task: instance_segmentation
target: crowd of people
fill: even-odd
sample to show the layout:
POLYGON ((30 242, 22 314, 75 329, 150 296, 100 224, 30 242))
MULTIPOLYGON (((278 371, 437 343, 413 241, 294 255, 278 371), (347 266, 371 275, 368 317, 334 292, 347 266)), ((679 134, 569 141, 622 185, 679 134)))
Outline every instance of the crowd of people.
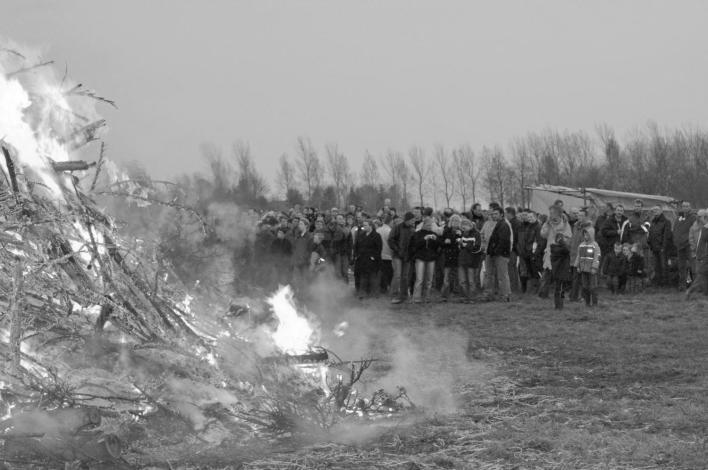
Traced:
POLYGON ((638 198, 629 211, 620 204, 613 205, 565 208, 562 201, 557 201, 542 215, 531 210, 490 204, 487 210, 475 203, 468 212, 458 213, 448 208, 438 213, 429 207, 417 207, 401 214, 386 200, 382 208, 372 215, 355 206, 323 211, 308 207, 294 207, 288 212, 270 212, 261 219, 253 248, 253 256, 264 279, 273 284, 290 284, 301 291, 318 277, 329 276, 351 285, 359 298, 389 295, 393 303, 407 302, 420 303, 436 299, 445 303, 453 297, 464 301, 487 300, 510 301, 512 295, 534 294, 547 299, 553 294, 554 306, 559 309, 568 301, 584 301, 587 306, 598 305, 598 287, 604 283, 611 294, 638 293, 649 285, 687 290, 687 298, 698 290, 708 295, 708 210, 693 211, 689 202, 680 204, 673 224, 660 207, 646 209, 638 198))

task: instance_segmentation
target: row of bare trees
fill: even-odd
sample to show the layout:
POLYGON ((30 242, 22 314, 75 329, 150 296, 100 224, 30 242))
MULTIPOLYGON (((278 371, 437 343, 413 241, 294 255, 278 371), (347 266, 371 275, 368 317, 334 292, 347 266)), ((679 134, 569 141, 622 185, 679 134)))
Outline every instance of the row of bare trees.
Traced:
POLYGON ((211 169, 211 177, 202 177, 201 190, 211 193, 211 199, 233 201, 251 206, 265 207, 269 206, 268 195, 273 200, 286 200, 289 204, 306 203, 321 207, 343 206, 355 204, 374 209, 389 197, 397 208, 406 208, 416 205, 463 208, 467 209, 477 201, 497 201, 504 205, 528 206, 529 202, 525 186, 547 184, 575 187, 594 187, 624 191, 666 195, 704 205, 708 203, 708 131, 698 128, 664 129, 652 122, 629 133, 620 141, 611 127, 605 124, 597 125, 593 135, 583 131, 560 131, 548 129, 512 139, 507 146, 484 146, 476 153, 468 143, 451 148, 436 144, 431 150, 414 145, 405 152, 389 150, 379 156, 366 151, 358 171, 352 167, 349 159, 336 143, 327 143, 320 151, 308 137, 297 137, 294 156, 283 154, 279 160, 275 191, 270 192, 265 178, 256 170, 250 148, 246 142, 235 142, 228 157, 216 146, 205 144, 202 149, 211 169))

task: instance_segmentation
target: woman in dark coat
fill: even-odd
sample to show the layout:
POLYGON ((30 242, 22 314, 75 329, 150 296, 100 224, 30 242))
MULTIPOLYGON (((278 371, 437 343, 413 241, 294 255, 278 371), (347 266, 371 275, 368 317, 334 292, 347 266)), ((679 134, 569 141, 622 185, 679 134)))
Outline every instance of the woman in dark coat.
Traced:
POLYGON ((361 299, 365 295, 369 296, 376 294, 377 276, 380 270, 381 262, 382 241, 381 237, 374 229, 370 220, 365 220, 362 224, 362 228, 356 236, 354 248, 355 262, 355 271, 359 276, 360 282, 358 295, 361 299))
POLYGON ((481 267, 484 256, 484 253, 481 247, 481 234, 477 228, 475 223, 467 219, 463 219, 461 223, 462 235, 457 241, 460 248, 458 259, 458 278, 464 294, 469 301, 471 299, 473 290, 476 292, 481 292, 481 267))
POLYGON ((554 307, 557 309, 563 309, 565 291, 572 279, 570 256, 570 251, 566 237, 562 234, 558 232, 554 243, 550 246, 551 274, 551 278, 555 285, 554 296, 554 307))
POLYGON ((435 263, 438 257, 440 249, 440 237, 433 230, 433 223, 432 218, 428 216, 423 219, 422 228, 415 232, 411 241, 411 247, 415 264, 415 281, 413 299, 413 303, 420 303, 425 301, 429 297, 435 267, 435 263))

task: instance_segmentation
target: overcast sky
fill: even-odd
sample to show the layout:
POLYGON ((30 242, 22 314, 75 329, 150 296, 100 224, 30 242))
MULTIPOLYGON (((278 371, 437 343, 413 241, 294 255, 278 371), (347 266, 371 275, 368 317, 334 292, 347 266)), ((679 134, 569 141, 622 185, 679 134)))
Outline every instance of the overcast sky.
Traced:
POLYGON ((258 167, 272 179, 281 153, 293 154, 297 135, 307 135, 320 150, 326 142, 338 142, 358 172, 364 151, 380 154, 388 148, 405 150, 414 143, 430 149, 435 142, 450 146, 469 143, 476 149, 484 145, 505 144, 514 136, 548 127, 592 132, 597 122, 608 122, 620 135, 652 119, 665 126, 708 125, 708 1, 566 1, 416 1, 408 0, 296 1, 177 0, 63 1, 2 0, 3 23, 0 34, 24 44, 42 47, 46 57, 68 65, 70 75, 116 101, 120 110, 100 109, 111 125, 107 140, 113 159, 141 161, 154 176, 165 177, 205 168, 198 149, 201 142, 210 140, 227 148, 236 138, 250 142, 258 167))

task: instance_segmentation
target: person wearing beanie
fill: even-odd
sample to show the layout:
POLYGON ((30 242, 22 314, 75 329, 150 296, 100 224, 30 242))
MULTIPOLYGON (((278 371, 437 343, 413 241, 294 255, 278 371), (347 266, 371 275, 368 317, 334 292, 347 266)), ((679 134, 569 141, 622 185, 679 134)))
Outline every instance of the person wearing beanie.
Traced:
POLYGON ((397 304, 406 301, 408 297, 408 289, 411 265, 412 260, 410 247, 416 221, 416 216, 411 212, 406 212, 403 217, 403 221, 393 227, 388 238, 388 244, 392 254, 393 277, 391 283, 391 287, 392 303, 397 304))

